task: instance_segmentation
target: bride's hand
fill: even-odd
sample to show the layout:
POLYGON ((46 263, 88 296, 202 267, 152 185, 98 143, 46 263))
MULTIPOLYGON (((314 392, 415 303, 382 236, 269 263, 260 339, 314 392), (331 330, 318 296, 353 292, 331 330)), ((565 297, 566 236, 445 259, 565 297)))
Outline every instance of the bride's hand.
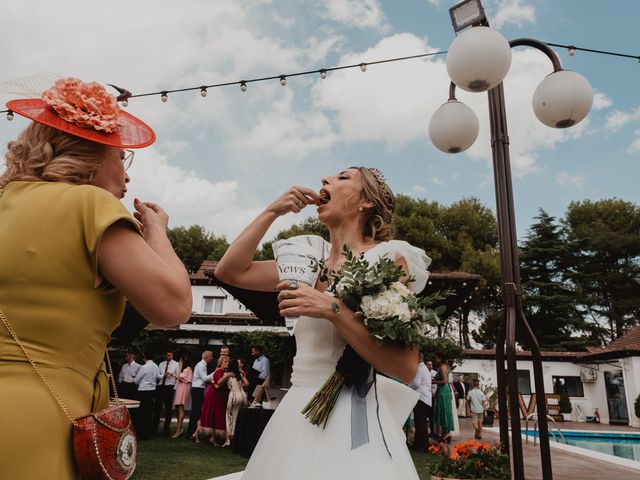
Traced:
POLYGON ((318 318, 328 318, 332 312, 332 303, 336 300, 331 296, 327 295, 304 283, 298 283, 297 289, 290 289, 290 280, 285 280, 277 285, 276 289, 281 293, 278 294, 279 310, 280 315, 284 317, 296 317, 301 315, 318 318))
POLYGON ((268 206, 267 210, 279 216, 285 215, 286 213, 293 212, 298 213, 309 204, 316 204, 319 197, 318 193, 309 188, 300 186, 293 186, 268 206))

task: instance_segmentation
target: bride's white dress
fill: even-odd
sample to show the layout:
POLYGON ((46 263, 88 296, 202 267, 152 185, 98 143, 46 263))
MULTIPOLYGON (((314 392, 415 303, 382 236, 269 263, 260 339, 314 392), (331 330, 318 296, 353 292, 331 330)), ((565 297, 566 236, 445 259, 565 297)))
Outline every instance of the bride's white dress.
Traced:
MULTIPOLYGON (((351 449, 351 390, 344 388, 324 429, 313 425, 302 415, 301 411, 334 370, 346 344, 329 320, 301 316, 297 322, 294 332, 297 344, 297 352, 294 362, 291 388, 280 403, 262 435, 243 474, 227 478, 241 478, 245 480, 340 480, 364 478, 368 480, 419 479, 406 445, 403 426, 418 398, 418 393, 403 384, 380 375, 377 376, 377 393, 379 404, 379 416, 391 457, 387 453, 377 420, 375 390, 371 388, 366 398, 369 442, 355 449, 351 449)), ((392 259, 403 257, 416 280, 412 286, 414 291, 421 291, 426 284, 430 260, 423 251, 405 242, 395 240, 381 243, 365 253, 365 258, 374 264, 383 254, 392 259)))

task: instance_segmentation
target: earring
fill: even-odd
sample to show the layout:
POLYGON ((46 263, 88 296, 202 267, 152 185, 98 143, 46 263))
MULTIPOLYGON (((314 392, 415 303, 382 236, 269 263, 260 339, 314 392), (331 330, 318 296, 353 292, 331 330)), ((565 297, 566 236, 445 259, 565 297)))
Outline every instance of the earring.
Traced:
POLYGON ((359 207, 358 211, 359 210, 361 213, 363 211, 363 207, 359 207))

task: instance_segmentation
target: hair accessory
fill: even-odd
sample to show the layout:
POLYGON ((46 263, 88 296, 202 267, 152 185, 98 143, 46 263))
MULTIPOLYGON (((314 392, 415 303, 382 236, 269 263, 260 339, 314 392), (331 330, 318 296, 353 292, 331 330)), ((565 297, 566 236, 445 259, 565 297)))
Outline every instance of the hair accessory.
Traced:
POLYGON ((94 82, 85 83, 75 78, 58 79, 53 86, 42 94, 41 98, 12 100, 7 103, 7 108, 19 115, 69 134, 99 143, 122 148, 142 148, 155 142, 155 134, 149 126, 134 116, 124 111, 118 106, 116 97, 108 93, 104 86, 94 82))
POLYGON ((374 176, 381 187, 383 195, 385 200, 389 206, 393 207, 395 206, 395 202, 393 194, 387 183, 385 178, 381 171, 376 168, 371 167, 367 167, 367 170, 374 176))

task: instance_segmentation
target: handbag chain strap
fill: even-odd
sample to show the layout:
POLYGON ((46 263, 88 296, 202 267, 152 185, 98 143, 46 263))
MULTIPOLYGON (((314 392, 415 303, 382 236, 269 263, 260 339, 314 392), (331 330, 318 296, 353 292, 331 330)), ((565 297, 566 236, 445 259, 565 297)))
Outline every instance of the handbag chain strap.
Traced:
MULTIPOLYGON (((65 414, 74 426, 77 427, 78 425, 66 406, 42 373, 38 366, 26 350, 24 346, 9 323, 2 311, 0 311, 0 318, 13 339, 22 351, 33 368, 44 383, 65 414)), ((121 404, 120 400, 118 396, 114 377, 108 352, 105 352, 109 373, 108 375, 111 379, 112 385, 114 390, 114 394, 116 399, 116 403, 121 404)))

